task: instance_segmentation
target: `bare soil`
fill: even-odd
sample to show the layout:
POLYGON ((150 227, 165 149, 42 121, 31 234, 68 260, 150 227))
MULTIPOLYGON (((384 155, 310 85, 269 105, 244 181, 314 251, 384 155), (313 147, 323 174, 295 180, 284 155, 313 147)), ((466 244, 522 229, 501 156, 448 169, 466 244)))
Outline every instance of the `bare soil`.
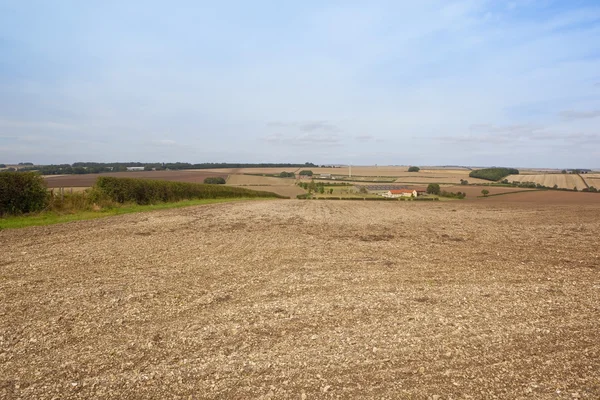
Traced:
POLYGON ((445 203, 281 200, 223 204, 137 214, 44 227, 0 231, 0 398, 50 399, 55 398, 173 398, 246 399, 250 398, 483 399, 600 399, 600 204, 493 203, 486 201, 445 203))

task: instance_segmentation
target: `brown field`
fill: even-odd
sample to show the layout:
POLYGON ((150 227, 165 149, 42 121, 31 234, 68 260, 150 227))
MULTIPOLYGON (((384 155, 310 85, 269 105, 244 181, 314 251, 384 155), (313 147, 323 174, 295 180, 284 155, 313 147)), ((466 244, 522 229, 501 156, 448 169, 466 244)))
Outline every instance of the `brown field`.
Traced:
POLYGON ((108 176, 122 178, 138 178, 162 180, 197 183, 202 183, 206 177, 220 177, 227 178, 227 174, 204 170, 202 171, 147 171, 125 172, 94 174, 46 176, 44 178, 48 184, 48 188, 69 187, 92 187, 99 176, 108 176))
POLYGON ((230 175, 227 180, 227 184, 239 186, 244 185, 295 185, 296 180, 291 178, 284 178, 272 177, 249 175, 243 175, 236 174, 230 175))
POLYGON ((307 193, 303 189, 295 185, 296 179, 286 178, 266 177, 262 176, 246 175, 232 174, 227 180, 227 184, 233 186, 246 187, 247 189, 267 191, 294 198, 300 194, 307 193))
POLYGON ((596 193, 571 192, 557 191, 536 191, 524 191, 520 193, 510 194, 477 199, 488 203, 504 204, 521 203, 540 204, 563 205, 575 208, 576 206, 585 205, 600 205, 600 194, 596 193))
POLYGON ((579 190, 587 187, 584 182, 578 175, 568 174, 549 174, 527 175, 520 174, 518 175, 511 175, 506 178, 510 182, 516 181, 521 182, 532 182, 541 184, 548 187, 552 187, 556 184, 560 188, 573 189, 575 186, 579 190))
MULTIPOLYGON (((490 195, 493 195, 503 193, 508 193, 524 191, 532 189, 516 188, 509 187, 483 186, 468 186, 459 185, 455 186, 445 186, 441 189, 451 192, 462 192, 467 194, 467 199, 474 199, 478 196, 482 196, 481 190, 488 190, 490 195)), ((509 194, 502 197, 510 196, 509 194)))
POLYGON ((600 225, 600 204, 566 204, 500 202, 518 196, 597 196, 583 193, 535 192, 494 197, 483 200, 439 203, 342 201, 261 201, 201 206, 0 232, 0 398, 96 398, 169 398, 246 399, 253 398, 473 399, 600 399, 600 247, 596 241, 600 225))

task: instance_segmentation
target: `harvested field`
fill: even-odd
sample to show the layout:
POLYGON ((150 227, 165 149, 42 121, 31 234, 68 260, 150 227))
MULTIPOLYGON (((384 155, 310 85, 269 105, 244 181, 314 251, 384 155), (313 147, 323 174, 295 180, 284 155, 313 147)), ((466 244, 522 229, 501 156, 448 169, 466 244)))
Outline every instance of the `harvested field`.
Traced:
POLYGON ((552 174, 530 175, 524 175, 521 174, 517 175, 510 175, 506 178, 510 182, 516 181, 519 182, 532 182, 538 184, 538 183, 548 187, 552 187, 556 184, 559 188, 572 189, 575 187, 579 190, 587 187, 582 179, 577 174, 552 174))
POLYGON ((588 186, 593 186, 597 189, 600 189, 600 174, 582 174, 581 176, 583 177, 586 182, 588 186))
POLYGON ((92 187, 99 176, 106 176, 122 178, 138 178, 162 180, 197 183, 202 183, 206 177, 220 177, 227 178, 227 174, 204 171, 148 171, 122 172, 95 174, 75 175, 44 176, 49 188, 68 187, 92 187))
POLYGON ((425 203, 346 201, 262 201, 193 207, 12 231, 0 231, 0 398, 212 398, 367 398, 475 398, 600 399, 600 250, 596 238, 600 227, 600 205, 501 204, 488 202, 528 193, 471 202, 425 203))

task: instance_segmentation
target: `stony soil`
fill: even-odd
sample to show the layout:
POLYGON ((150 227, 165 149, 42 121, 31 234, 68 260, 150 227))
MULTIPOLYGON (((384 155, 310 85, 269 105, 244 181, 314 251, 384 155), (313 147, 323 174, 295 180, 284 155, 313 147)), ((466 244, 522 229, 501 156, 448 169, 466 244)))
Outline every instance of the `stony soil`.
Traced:
POLYGON ((0 232, 0 398, 50 399, 55 398, 173 398, 246 399, 250 398, 483 399, 596 399, 600 398, 600 205, 503 204, 482 202, 394 203, 355 201, 309 201, 283 200, 224 204, 138 214, 52 226, 0 232))

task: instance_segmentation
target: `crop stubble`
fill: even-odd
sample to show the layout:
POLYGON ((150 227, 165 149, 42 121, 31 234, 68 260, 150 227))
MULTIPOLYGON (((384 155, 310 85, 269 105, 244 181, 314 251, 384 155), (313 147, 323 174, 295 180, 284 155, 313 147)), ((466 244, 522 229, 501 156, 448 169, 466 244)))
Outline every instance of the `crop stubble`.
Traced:
POLYGON ((600 398, 600 293, 598 231, 600 227, 599 206, 511 205, 459 202, 433 204, 290 200, 201 206, 44 227, 0 232, 0 397, 49 398, 269 398, 415 398, 472 396, 476 398, 600 398))

